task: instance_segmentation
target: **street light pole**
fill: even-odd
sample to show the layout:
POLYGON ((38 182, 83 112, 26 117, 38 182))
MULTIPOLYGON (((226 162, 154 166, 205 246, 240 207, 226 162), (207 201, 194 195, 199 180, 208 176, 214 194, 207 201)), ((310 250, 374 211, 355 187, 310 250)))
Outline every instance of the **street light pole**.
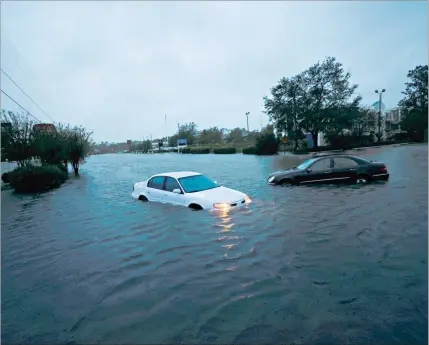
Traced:
POLYGON ((250 113, 251 112, 247 112, 245 113, 247 120, 247 132, 249 132, 249 126, 248 117, 250 113))
POLYGON ((387 90, 383 89, 382 89, 380 93, 378 90, 375 90, 375 93, 379 94, 379 106, 378 123, 378 140, 380 143, 382 135, 381 130, 381 122, 382 104, 382 94, 387 90))
POLYGON ((180 153, 179 150, 179 145, 178 141, 180 138, 180 127, 179 123, 177 124, 178 130, 178 137, 176 145, 177 143, 177 147, 178 153, 180 153))

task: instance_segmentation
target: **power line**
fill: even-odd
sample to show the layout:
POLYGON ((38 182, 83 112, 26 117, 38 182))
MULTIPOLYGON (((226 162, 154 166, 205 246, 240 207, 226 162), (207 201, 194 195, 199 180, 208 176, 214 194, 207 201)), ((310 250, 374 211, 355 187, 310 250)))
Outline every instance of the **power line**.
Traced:
POLYGON ((27 96, 29 100, 33 102, 53 123, 54 121, 38 104, 23 90, 22 89, 1 67, 0 69, 20 90, 23 94, 27 96))
POLYGON ((31 116, 39 122, 41 122, 40 120, 33 115, 26 109, 20 104, 5 92, 2 89, 1 92, 16 104, 25 111, 31 116))

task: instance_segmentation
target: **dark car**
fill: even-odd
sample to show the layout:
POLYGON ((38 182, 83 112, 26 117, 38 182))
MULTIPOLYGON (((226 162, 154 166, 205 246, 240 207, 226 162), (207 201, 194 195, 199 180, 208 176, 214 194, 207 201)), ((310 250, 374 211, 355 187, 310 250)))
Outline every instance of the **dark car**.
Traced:
POLYGON ((362 158, 351 155, 343 154, 318 154, 307 160, 298 166, 288 170, 271 173, 268 178, 268 183, 276 185, 283 184, 336 183, 367 183, 371 181, 382 180, 386 181, 390 178, 385 163, 369 161, 362 158))

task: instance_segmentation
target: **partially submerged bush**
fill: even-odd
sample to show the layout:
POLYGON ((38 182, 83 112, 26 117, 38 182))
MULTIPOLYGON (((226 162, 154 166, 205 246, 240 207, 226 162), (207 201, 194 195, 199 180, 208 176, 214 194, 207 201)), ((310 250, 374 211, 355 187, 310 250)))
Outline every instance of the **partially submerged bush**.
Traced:
POLYGON ((258 155, 273 155, 277 154, 278 150, 279 141, 278 139, 272 131, 265 131, 260 134, 257 137, 255 147, 257 156, 258 155))
POLYGON ((40 193, 58 187, 67 180, 68 176, 64 169, 54 165, 45 165, 41 166, 36 166, 18 167, 9 173, 10 184, 14 188, 16 192, 23 193, 40 193))
POLYGON ((213 149, 213 153, 216 154, 235 154, 236 152, 236 148, 215 148, 217 149, 213 149))
POLYGON ((249 148, 244 148, 243 150, 243 154, 256 154, 257 152, 255 147, 247 147, 249 148))
POLYGON ((202 149, 196 148, 185 148, 181 150, 182 153, 187 154, 208 154, 210 153, 210 149, 208 148, 200 148, 202 149))
POLYGON ((9 183, 10 181, 9 177, 9 173, 4 173, 1 175, 1 179, 3 183, 9 183))

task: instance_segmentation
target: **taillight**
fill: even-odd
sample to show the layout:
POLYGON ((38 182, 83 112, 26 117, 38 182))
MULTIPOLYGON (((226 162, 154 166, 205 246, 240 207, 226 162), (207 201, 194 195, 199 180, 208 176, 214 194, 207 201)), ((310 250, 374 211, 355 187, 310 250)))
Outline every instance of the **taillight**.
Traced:
POLYGON ((387 168, 384 164, 383 166, 380 170, 381 173, 386 173, 387 172, 387 168))

